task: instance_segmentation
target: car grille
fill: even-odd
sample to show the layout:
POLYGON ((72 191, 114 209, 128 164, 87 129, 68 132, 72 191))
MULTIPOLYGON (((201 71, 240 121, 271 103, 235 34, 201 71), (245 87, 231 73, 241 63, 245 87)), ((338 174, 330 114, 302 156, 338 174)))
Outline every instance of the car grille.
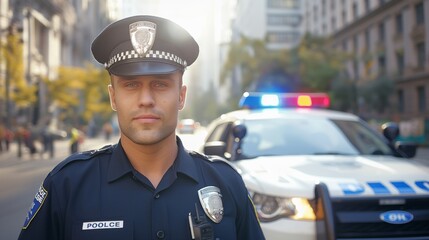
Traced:
POLYGON ((388 197, 382 196, 362 197, 364 196, 346 197, 331 197, 327 187, 324 183, 318 183, 315 189, 315 201, 313 202, 316 215, 317 240, 368 240, 385 239, 408 240, 429 240, 429 195, 420 195, 394 196, 388 197), (381 215, 392 217, 391 221, 386 220, 382 221, 381 215), (390 215, 386 213, 391 213, 395 213, 390 215), (412 220, 409 214, 412 214, 412 220), (402 219, 402 222, 396 219, 402 219))
MULTIPOLYGON (((400 201, 402 204, 385 205, 380 203, 386 200, 388 203, 389 198, 373 198, 369 199, 355 198, 350 199, 342 198, 332 199, 332 208, 334 216, 335 234, 338 239, 345 238, 381 238, 404 237, 416 237, 429 236, 429 197, 411 197, 409 198, 401 198, 400 201), (414 218, 411 222, 400 224, 393 224, 385 222, 380 219, 380 214, 389 211, 398 211, 396 210, 406 211, 413 214, 414 218)), ((392 198, 393 201, 398 201, 398 198, 392 198)))

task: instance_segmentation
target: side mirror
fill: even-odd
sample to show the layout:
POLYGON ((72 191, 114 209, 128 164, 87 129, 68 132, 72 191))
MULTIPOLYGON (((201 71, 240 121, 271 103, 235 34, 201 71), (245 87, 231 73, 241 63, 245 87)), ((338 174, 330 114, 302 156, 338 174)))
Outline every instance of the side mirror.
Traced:
POLYGON ((399 125, 396 123, 392 122, 388 122, 386 123, 385 123, 381 126, 383 135, 390 141, 388 142, 393 142, 399 135, 400 134, 399 129, 399 125))
POLYGON ((394 147, 398 154, 398 156, 405 158, 411 158, 415 156, 416 154, 417 149, 418 145, 415 142, 397 141, 395 143, 395 139, 399 136, 400 132, 398 124, 393 122, 390 122, 386 123, 381 126, 383 134, 389 141, 394 147))
POLYGON ((235 125, 232 130, 233 134, 234 137, 239 139, 239 140, 243 139, 246 134, 247 134, 247 130, 246 126, 245 126, 241 124, 237 124, 239 125, 235 125))
POLYGON ((204 145, 203 150, 204 154, 209 155, 214 155, 222 157, 225 157, 224 154, 226 150, 226 146, 224 142, 220 141, 212 141, 214 142, 209 142, 204 145))
POLYGON ((247 129, 245 125, 238 123, 236 124, 238 125, 233 126, 232 133, 235 139, 232 147, 231 155, 230 159, 234 161, 235 160, 241 159, 242 154, 241 145, 241 140, 245 137, 247 133, 247 129))

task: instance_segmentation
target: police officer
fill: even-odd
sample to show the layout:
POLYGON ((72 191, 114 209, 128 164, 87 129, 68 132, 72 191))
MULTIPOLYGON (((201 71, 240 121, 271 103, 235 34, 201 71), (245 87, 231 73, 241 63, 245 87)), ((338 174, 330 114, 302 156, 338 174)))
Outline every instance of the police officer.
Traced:
POLYGON ((187 87, 181 83, 184 70, 195 61, 199 52, 199 46, 188 32, 170 20, 153 16, 133 16, 113 23, 105 28, 94 40, 91 47, 95 59, 104 65, 110 74, 111 83, 108 87, 112 109, 117 112, 121 135, 118 143, 101 149, 72 155, 59 164, 50 172, 37 192, 24 223, 19 239, 69 240, 102 239, 218 239, 222 240, 245 239, 264 239, 253 205, 240 175, 222 159, 213 159, 184 149, 182 142, 175 132, 179 112, 184 106, 187 87))

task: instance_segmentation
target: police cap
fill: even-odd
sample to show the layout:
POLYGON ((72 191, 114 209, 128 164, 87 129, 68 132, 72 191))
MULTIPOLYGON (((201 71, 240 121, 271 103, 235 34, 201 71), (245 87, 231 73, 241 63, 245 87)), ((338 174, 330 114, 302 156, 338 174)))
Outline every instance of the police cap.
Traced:
POLYGON ((167 74, 179 70, 183 71, 195 61, 199 53, 199 46, 192 36, 183 28, 177 24, 167 19, 159 17, 146 15, 140 15, 122 19, 107 26, 95 39, 92 44, 91 48, 94 58, 99 62, 112 74, 120 76, 152 75, 161 74, 167 74))

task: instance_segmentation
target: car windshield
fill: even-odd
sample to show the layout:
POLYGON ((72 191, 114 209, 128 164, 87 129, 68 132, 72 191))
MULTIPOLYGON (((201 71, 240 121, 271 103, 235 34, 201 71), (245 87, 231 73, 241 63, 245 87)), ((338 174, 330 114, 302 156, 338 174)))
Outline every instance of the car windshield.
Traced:
POLYGON ((322 119, 318 118, 308 119, 280 118, 282 119, 261 119, 247 120, 243 123, 247 126, 247 135, 242 139, 241 146, 242 153, 240 158, 252 158, 260 156, 275 155, 323 155, 327 154, 338 155, 393 155, 392 151, 382 138, 369 128, 360 122, 356 121, 336 120, 322 119))

